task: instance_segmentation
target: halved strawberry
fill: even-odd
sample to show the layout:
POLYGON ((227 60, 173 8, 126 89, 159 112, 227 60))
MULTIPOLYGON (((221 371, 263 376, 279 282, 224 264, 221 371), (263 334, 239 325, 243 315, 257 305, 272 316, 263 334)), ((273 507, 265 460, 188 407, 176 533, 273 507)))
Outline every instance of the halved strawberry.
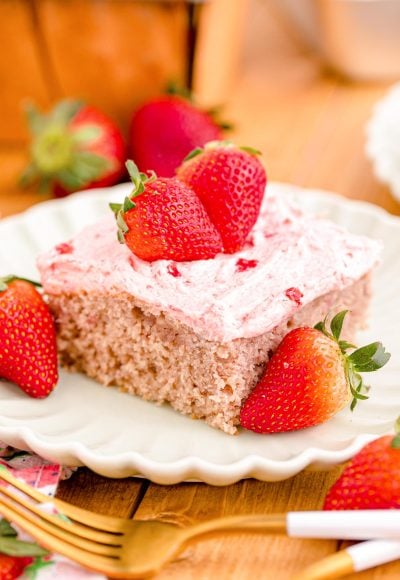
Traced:
POLYGON ((48 307, 32 282, 14 276, 0 277, 0 376, 15 383, 30 396, 36 398, 43 398, 48 396, 57 384, 58 374, 56 337, 54 321, 48 307))
POLYGON ((188 261, 213 258, 218 252, 222 251, 222 243, 218 232, 211 222, 202 204, 190 187, 175 178, 159 178, 154 174, 150 177, 138 171, 137 166, 130 160, 126 165, 134 185, 134 189, 130 197, 126 198, 123 204, 109 204, 115 214, 118 226, 118 238, 121 243, 126 243, 130 250, 141 259, 148 261, 167 259, 178 261, 188 261))
POLYGON ((358 349, 353 345, 339 338, 347 311, 342 311, 332 319, 329 332, 326 326, 326 321, 319 323, 313 328, 307 327, 294 329, 286 335, 268 363, 263 377, 243 405, 240 416, 240 423, 244 428, 261 433, 274 433, 301 429, 319 424, 327 420, 351 402, 351 410, 358 400, 368 398, 364 391, 363 379, 360 373, 374 371, 385 365, 391 356, 378 341, 358 349))

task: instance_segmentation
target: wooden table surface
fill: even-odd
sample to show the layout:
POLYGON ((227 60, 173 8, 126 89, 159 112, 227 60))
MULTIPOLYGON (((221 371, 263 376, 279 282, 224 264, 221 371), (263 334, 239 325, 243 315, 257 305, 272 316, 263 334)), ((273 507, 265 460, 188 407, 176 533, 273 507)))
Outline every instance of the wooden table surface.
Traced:
MULTIPOLYGON (((364 153, 364 128, 374 104, 387 89, 386 85, 353 83, 323 69, 315 57, 298 48, 282 25, 270 15, 268 3, 254 2, 251 18, 251 42, 247 39, 242 71, 227 101, 226 114, 236 125, 234 137, 243 144, 250 144, 263 150, 270 179, 291 182, 302 186, 330 189, 351 198, 368 200, 399 216, 400 208, 387 189, 376 181, 364 153)), ((69 481, 62 483, 58 495, 68 501, 102 513, 125 517, 144 518, 175 514, 178 521, 195 522, 222 515, 259 512, 266 513, 320 508, 327 490, 339 473, 339 468, 329 472, 306 472, 281 483, 266 483, 249 480, 225 487, 213 487, 199 483, 184 483, 172 486, 160 486, 141 479, 112 480, 101 477, 82 467, 69 481)), ((282 537, 262 537, 241 535, 205 541, 191 548, 158 575, 156 579, 247 579, 262 578, 287 579, 307 565, 339 549, 342 545, 340 541, 293 540, 282 537)), ((20 192, 15 185, 16 176, 24 163, 25 152, 18 144, 2 143, 0 147, 0 212, 2 216, 20 211, 42 199, 36 191, 20 192)), ((393 563, 359 575, 358 579, 400 578, 400 563, 393 563)))

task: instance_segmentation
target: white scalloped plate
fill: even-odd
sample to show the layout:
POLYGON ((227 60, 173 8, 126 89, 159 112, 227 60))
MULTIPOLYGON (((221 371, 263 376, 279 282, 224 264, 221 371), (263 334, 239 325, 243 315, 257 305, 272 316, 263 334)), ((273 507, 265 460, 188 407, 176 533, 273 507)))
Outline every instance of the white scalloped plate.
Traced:
MULTIPOLYGON (((375 278, 375 287, 369 331, 360 336, 360 342, 380 338, 393 354, 390 363, 373 377, 373 387, 370 399, 358 405, 353 415, 347 409, 322 426, 297 432, 266 436, 243 431, 237 436, 230 436, 209 427, 204 423, 180 415, 167 406, 159 407, 113 389, 103 387, 81 375, 62 372, 60 382, 55 392, 46 400, 30 400, 16 386, 0 381, 0 439, 14 446, 31 450, 47 458, 71 465, 84 465, 101 474, 111 477, 142 475, 157 483, 171 484, 191 479, 201 480, 214 485, 224 485, 249 477, 270 481, 285 479, 308 467, 327 467, 347 460, 368 441, 390 430, 400 410, 400 318, 399 298, 400 294, 400 220, 370 204, 355 202, 324 192, 305 190, 281 184, 270 184, 269 188, 281 195, 295 196, 308 211, 325 214, 352 231, 383 239, 385 246, 384 258, 375 278)), ((123 198, 130 186, 122 185, 115 188, 77 194, 63 200, 43 203, 20 215, 2 220, 0 224, 0 275, 12 272, 29 277, 36 276, 35 259, 38 253, 65 239, 108 210, 106 202, 123 198)))

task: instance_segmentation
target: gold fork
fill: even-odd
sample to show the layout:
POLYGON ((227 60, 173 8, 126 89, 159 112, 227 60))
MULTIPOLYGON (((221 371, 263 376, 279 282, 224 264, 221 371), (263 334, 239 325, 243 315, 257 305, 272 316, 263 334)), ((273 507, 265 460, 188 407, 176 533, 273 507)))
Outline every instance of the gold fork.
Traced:
POLYGON ((281 533, 294 537, 357 539, 378 538, 395 538, 400 540, 400 528, 396 510, 377 510, 289 512, 285 514, 259 515, 243 515, 224 517, 181 528, 169 522, 156 520, 128 520, 95 514, 57 499, 51 499, 17 479, 4 467, 0 466, 0 479, 10 484, 14 489, 0 485, 0 514, 21 527, 42 545, 52 551, 57 552, 77 562, 83 566, 116 578, 141 578, 150 576, 160 570, 162 566, 173 559, 192 542, 214 535, 232 532, 281 533), (50 500, 57 510, 68 518, 50 514, 38 504, 48 504, 50 500))
POLYGON ((51 551, 57 552, 86 567, 114 578, 141 578, 153 575, 165 564, 173 559, 193 541, 218 533, 237 532, 277 533, 286 532, 285 515, 236 516, 221 518, 202 523, 186 528, 181 528, 173 524, 155 520, 129 520, 96 514, 42 494, 14 477, 4 468, 0 468, 0 478, 24 494, 24 495, 0 484, 0 514, 21 527, 42 545, 51 551), (67 516, 68 520, 45 512, 37 503, 33 503, 28 497, 42 504, 52 503, 61 514, 67 516))

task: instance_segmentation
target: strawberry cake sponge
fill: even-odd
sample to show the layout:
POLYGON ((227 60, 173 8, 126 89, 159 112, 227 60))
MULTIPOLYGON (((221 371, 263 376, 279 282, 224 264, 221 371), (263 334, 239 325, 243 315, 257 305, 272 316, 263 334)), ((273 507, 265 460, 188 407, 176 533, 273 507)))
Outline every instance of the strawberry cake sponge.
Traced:
POLYGON ((61 244, 39 258, 38 264, 44 289, 57 322, 59 351, 62 363, 73 370, 82 371, 105 385, 114 385, 132 394, 157 403, 168 402, 181 413, 200 419, 230 434, 237 432, 241 406, 262 375, 269 358, 289 329, 305 325, 314 325, 329 312, 350 309, 344 332, 346 338, 351 339, 356 329, 362 326, 370 296, 370 273, 379 260, 382 244, 368 238, 351 234, 328 220, 304 214, 284 198, 265 195, 258 219, 243 248, 234 254, 218 253, 213 259, 177 262, 163 259, 150 262, 140 259, 117 241, 115 220, 111 214, 98 223, 85 229, 68 243, 61 244))

